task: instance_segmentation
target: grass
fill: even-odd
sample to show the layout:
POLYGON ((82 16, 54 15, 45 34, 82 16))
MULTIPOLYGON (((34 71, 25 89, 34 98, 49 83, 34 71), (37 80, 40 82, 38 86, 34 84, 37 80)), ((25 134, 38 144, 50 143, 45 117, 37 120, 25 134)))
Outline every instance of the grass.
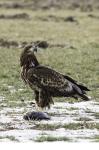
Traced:
POLYGON ((81 117, 78 119, 75 120, 78 121, 88 121, 86 122, 91 121, 93 120, 87 117, 81 117))
POLYGON ((93 139, 93 142, 99 142, 99 136, 95 136, 93 139))
POLYGON ((98 118, 99 120, 99 112, 93 114, 97 120, 98 118))
POLYGON ((60 128, 64 128, 66 130, 73 130, 88 129, 95 129, 93 128, 98 129, 99 129, 99 124, 98 123, 90 122, 88 121, 90 120, 83 120, 81 121, 76 123, 62 124, 46 124, 48 123, 44 124, 39 123, 41 124, 35 124, 35 127, 31 128, 34 129, 35 128, 37 130, 47 131, 48 130, 53 131, 60 128))
MULTIPOLYGON (((74 10, 52 9, 44 11, 40 9, 35 11, 30 9, 12 9, 0 8, 0 14, 11 15, 23 13, 27 13, 30 18, 29 20, 21 19, 0 19, 0 39, 4 39, 8 41, 15 41, 19 43, 24 42, 24 41, 29 42, 39 40, 45 40, 51 45, 57 45, 48 48, 39 50, 36 55, 41 64, 52 67, 54 69, 64 74, 70 75, 72 77, 90 88, 92 92, 88 92, 88 95, 92 96, 94 100, 99 102, 99 31, 99 19, 90 17, 87 15, 91 14, 95 16, 99 16, 99 12, 95 10, 96 11, 90 12, 82 12, 78 10, 72 11, 74 10), (63 20, 69 16, 74 16, 78 23, 72 22, 67 22, 63 20), (49 19, 49 16, 53 16, 58 19, 49 19), (58 45, 63 45, 63 47, 56 46, 58 45)), ((28 86, 24 85, 23 81, 21 79, 20 75, 21 69, 19 60, 22 48, 16 47, 8 47, 0 46, 0 96, 4 96, 4 100, 0 102, 0 109, 2 109, 4 103, 8 105, 5 107, 10 107, 23 106, 23 102, 21 100, 27 101, 31 102, 34 97, 32 90, 28 86), (12 87, 12 91, 14 88, 14 92, 11 92, 11 88, 8 87, 12 87)), ((66 130, 94 129, 99 129, 99 124, 90 122, 90 118, 79 118, 78 123, 62 124, 43 124, 40 122, 39 124, 35 124, 35 127, 33 126, 36 130, 50 130, 52 131, 60 128, 64 128, 66 130)), ((69 137, 55 137, 47 135, 42 135, 34 141, 40 142, 47 141, 70 141, 69 137)), ((74 102, 74 99, 59 98, 55 98, 54 101, 65 101, 74 102)), ((8 138, 13 141, 17 140, 12 136, 8 136, 3 138, 8 138)), ((98 113, 94 113, 95 119, 99 119, 99 114, 98 113)), ((99 142, 99 137, 97 135, 94 139, 99 142)), ((76 110, 77 108, 72 107, 68 110, 76 110)), ((87 113, 93 113, 91 110, 87 110, 87 113)), ((61 107, 56 107, 56 109, 61 109, 61 107)))
POLYGON ((3 136, 5 137, 0 136, 0 139, 5 139, 6 138, 11 140, 12 141, 18 142, 18 140, 13 136, 3 136))
POLYGON ((49 136, 41 136, 39 137, 34 141, 38 142, 42 142, 46 141, 50 142, 59 141, 71 141, 69 138, 65 137, 55 137, 51 136, 47 135, 49 136))
MULTIPOLYGON (((99 96, 98 88, 94 88, 99 82, 99 70, 98 66, 99 58, 99 43, 98 45, 99 37, 98 32, 99 28, 98 23, 99 25, 99 19, 88 18, 88 13, 76 11, 58 10, 46 11, 46 14, 43 10, 34 11, 26 9, 23 10, 17 9, 17 12, 13 9, 1 9, 0 12, 4 14, 12 14, 24 12, 28 13, 31 18, 30 20, 12 20, 2 19, 0 26, 0 38, 3 38, 7 40, 14 40, 18 42, 26 41, 28 42, 38 40, 45 40, 52 44, 63 44, 67 45, 66 48, 52 47, 45 50, 40 50, 37 54, 39 61, 43 64, 51 67, 62 73, 69 75, 80 82, 81 82, 88 86, 92 91, 88 93, 98 102, 99 96), (72 15, 76 17, 77 21, 78 19, 79 24, 71 23, 62 21, 58 22, 54 21, 43 21, 36 18, 38 17, 48 17, 49 15, 53 15, 57 17, 64 17, 72 15), (75 49, 71 48, 72 45, 75 49)), ((20 54, 22 50, 21 48, 9 48, 1 47, 0 50, 0 95, 3 95, 8 102, 12 101, 19 101, 23 97, 31 100, 33 95, 31 90, 26 86, 25 86, 20 77, 20 69, 21 71, 19 60, 20 54), (13 86, 17 92, 11 93, 8 86, 13 86), (23 89, 23 91, 18 91, 18 89, 23 89)), ((93 12, 96 16, 99 12, 93 12)), ((63 97, 62 101, 65 99, 63 97)))

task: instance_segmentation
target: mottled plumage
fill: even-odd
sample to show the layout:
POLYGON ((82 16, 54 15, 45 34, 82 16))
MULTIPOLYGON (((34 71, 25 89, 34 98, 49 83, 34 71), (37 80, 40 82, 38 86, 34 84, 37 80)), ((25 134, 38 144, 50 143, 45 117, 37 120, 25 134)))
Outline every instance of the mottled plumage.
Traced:
POLYGON ((33 45, 29 45, 25 47, 21 55, 20 59, 20 63, 22 68, 22 72, 21 74, 22 78, 25 82, 27 84, 34 90, 35 95, 35 99, 38 106, 43 108, 46 107, 50 107, 50 104, 53 103, 52 97, 72 97, 78 99, 78 97, 80 97, 84 100, 89 100, 89 99, 86 95, 86 91, 88 91, 90 90, 86 87, 82 85, 77 83, 78 82, 74 80, 70 77, 62 74, 50 68, 40 65, 34 53, 35 50, 36 52, 36 47, 33 47, 33 45))

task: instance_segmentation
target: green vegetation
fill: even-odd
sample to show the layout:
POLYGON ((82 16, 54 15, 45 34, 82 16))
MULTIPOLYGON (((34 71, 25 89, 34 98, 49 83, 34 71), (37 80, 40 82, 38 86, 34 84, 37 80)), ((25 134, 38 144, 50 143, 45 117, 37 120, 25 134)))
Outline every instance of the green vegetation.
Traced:
MULTIPOLYGON (((4 5, 0 6, 0 95, 0 111, 2 108, 11 107, 13 108, 20 107, 27 105, 27 100, 29 104, 34 98, 33 92, 28 86, 24 84, 20 76, 21 69, 20 66, 20 56, 22 49, 22 43, 27 42, 27 43, 36 41, 40 40, 45 41, 50 45, 47 49, 39 49, 36 55, 40 63, 47 66, 51 67, 56 70, 64 74, 66 74, 72 77, 76 80, 82 83, 90 88, 92 90, 88 94, 95 101, 99 102, 99 9, 99 4, 98 0, 92 1, 95 3, 90 6, 81 3, 82 0, 78 0, 80 3, 76 2, 79 5, 77 9, 75 9, 76 5, 72 4, 72 0, 70 2, 68 5, 64 3, 67 0, 60 0, 59 5, 53 4, 54 6, 51 10, 48 1, 43 5, 43 0, 39 1, 35 0, 34 5, 28 5, 32 0, 22 0, 18 1, 14 0, 6 0, 2 1, 0 0, 0 4, 4 5), (13 18, 14 15, 19 15, 24 14, 28 17, 18 18, 13 18), (13 5, 11 7, 11 2, 16 3, 21 3, 16 9, 13 5), (74 21, 68 21, 66 20, 69 16, 73 17, 74 21), (64 7, 69 9, 61 9, 61 1, 64 7), (5 97, 3 100, 1 97, 5 97), (49 7, 44 7, 44 5, 49 7)), ((40 121, 39 124, 35 124, 31 129, 44 130, 55 130, 60 128, 64 128, 65 130, 94 129, 99 130, 99 124, 90 121, 93 121, 89 118, 91 117, 83 118, 82 117, 77 120, 75 118, 76 124, 75 122, 68 124, 47 124, 49 123, 43 124, 40 121)), ((41 142, 46 141, 70 141, 69 137, 55 137, 42 135, 35 140, 41 142)), ((99 118, 99 113, 92 110, 86 108, 85 113, 95 117, 97 121, 99 118)), ((74 102, 78 100, 66 98, 55 98, 54 101, 62 101, 74 102)), ((64 115, 68 115, 68 111, 75 111, 79 109, 78 107, 65 108, 68 110, 64 115)), ((16 140, 13 136, 1 137, 0 138, 7 138, 16 141, 16 140)), ((99 142, 99 137, 97 135, 94 139, 99 142)), ((55 116, 54 112, 49 112, 50 115, 55 116)), ((58 106, 57 105, 55 109, 64 109, 58 106)))
POLYGON ((13 136, 3 136, 5 137, 1 136, 0 135, 0 139, 5 139, 3 138, 8 139, 12 141, 18 142, 18 140, 13 136))
MULTIPOLYGON (((99 71, 98 65, 99 59, 99 43, 98 45, 99 37, 98 32, 99 28, 98 23, 99 25, 99 20, 88 17, 88 13, 80 12, 76 11, 58 10, 46 11, 46 14, 43 10, 34 11, 26 9, 27 10, 13 9, 1 9, 0 12, 2 14, 11 14, 26 13, 30 16, 31 20, 18 19, 14 20, 10 19, 2 19, 2 22, 0 24, 0 38, 10 41, 15 41, 19 43, 26 41, 29 42, 39 40, 46 40, 49 44, 56 45, 51 47, 50 47, 45 50, 44 49, 40 50, 37 54, 39 61, 43 64, 51 67, 65 74, 67 74, 86 85, 92 90, 89 94, 94 98, 92 99, 98 100, 99 96, 98 88, 97 86, 99 82, 99 77, 98 79, 99 71), (78 25, 74 22, 64 22, 64 19, 58 22, 54 20, 44 21, 42 19, 38 19, 39 17, 42 18, 46 17, 47 18, 51 15, 57 17, 65 18, 72 15, 72 13, 78 22, 78 25), (63 47, 59 47, 58 44, 63 45, 63 47)), ((20 77, 20 69, 21 71, 19 59, 22 48, 17 48, 13 47, 7 48, 3 46, 0 49, 0 86, 0 95, 3 95, 8 102, 12 101, 20 101, 23 96, 25 100, 32 100, 32 91, 24 85, 20 77), (9 86, 14 86, 15 92, 10 92, 9 86), (18 89, 23 89, 22 91, 18 89)), ((98 15, 98 12, 93 12, 94 15, 98 15)))
POLYGON ((60 124, 46 124, 48 123, 44 124, 39 123, 41 124, 35 124, 35 127, 34 127, 30 129, 44 130, 42 131, 51 130, 51 131, 61 128, 63 128, 67 130, 73 130, 86 129, 84 128, 89 129, 95 129, 93 128, 98 129, 99 129, 99 124, 98 123, 90 122, 85 121, 87 120, 84 121, 84 120, 77 123, 62 124, 58 123, 60 124))
POLYGON ((41 136, 39 137, 34 141, 38 142, 42 142, 47 141, 51 142, 58 141, 71 141, 69 138, 65 137, 60 137, 46 136, 41 136))
POLYGON ((93 142, 99 142, 99 136, 96 136, 92 139, 94 139, 93 142))

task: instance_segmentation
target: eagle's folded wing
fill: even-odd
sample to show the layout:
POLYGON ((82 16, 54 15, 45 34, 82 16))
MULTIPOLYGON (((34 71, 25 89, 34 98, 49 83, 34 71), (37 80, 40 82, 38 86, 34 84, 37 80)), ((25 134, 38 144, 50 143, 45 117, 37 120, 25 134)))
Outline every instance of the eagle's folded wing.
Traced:
POLYGON ((39 67, 29 69, 28 74, 27 72, 27 77, 29 81, 29 82, 33 83, 35 79, 35 82, 38 82, 36 83, 44 87, 48 87, 61 88, 67 85, 68 85, 68 81, 65 79, 63 75, 55 71, 54 70, 47 67, 41 66, 37 66, 39 67))

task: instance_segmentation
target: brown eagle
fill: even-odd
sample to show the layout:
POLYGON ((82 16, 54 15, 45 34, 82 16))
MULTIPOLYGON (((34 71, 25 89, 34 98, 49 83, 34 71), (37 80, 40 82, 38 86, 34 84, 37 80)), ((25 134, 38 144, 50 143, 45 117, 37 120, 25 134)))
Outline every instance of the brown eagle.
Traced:
POLYGON ((85 92, 90 90, 85 86, 81 84, 77 83, 77 81, 66 75, 60 73, 52 69, 45 66, 40 65, 34 53, 34 51, 37 51, 37 47, 32 44, 26 46, 21 54, 20 59, 20 64, 22 68, 21 76, 25 83, 29 85, 34 92, 35 94, 35 99, 38 106, 42 108, 46 107, 50 108, 50 104, 53 103, 52 97, 72 97, 76 99, 80 98, 86 101, 90 99, 88 97, 85 92))

